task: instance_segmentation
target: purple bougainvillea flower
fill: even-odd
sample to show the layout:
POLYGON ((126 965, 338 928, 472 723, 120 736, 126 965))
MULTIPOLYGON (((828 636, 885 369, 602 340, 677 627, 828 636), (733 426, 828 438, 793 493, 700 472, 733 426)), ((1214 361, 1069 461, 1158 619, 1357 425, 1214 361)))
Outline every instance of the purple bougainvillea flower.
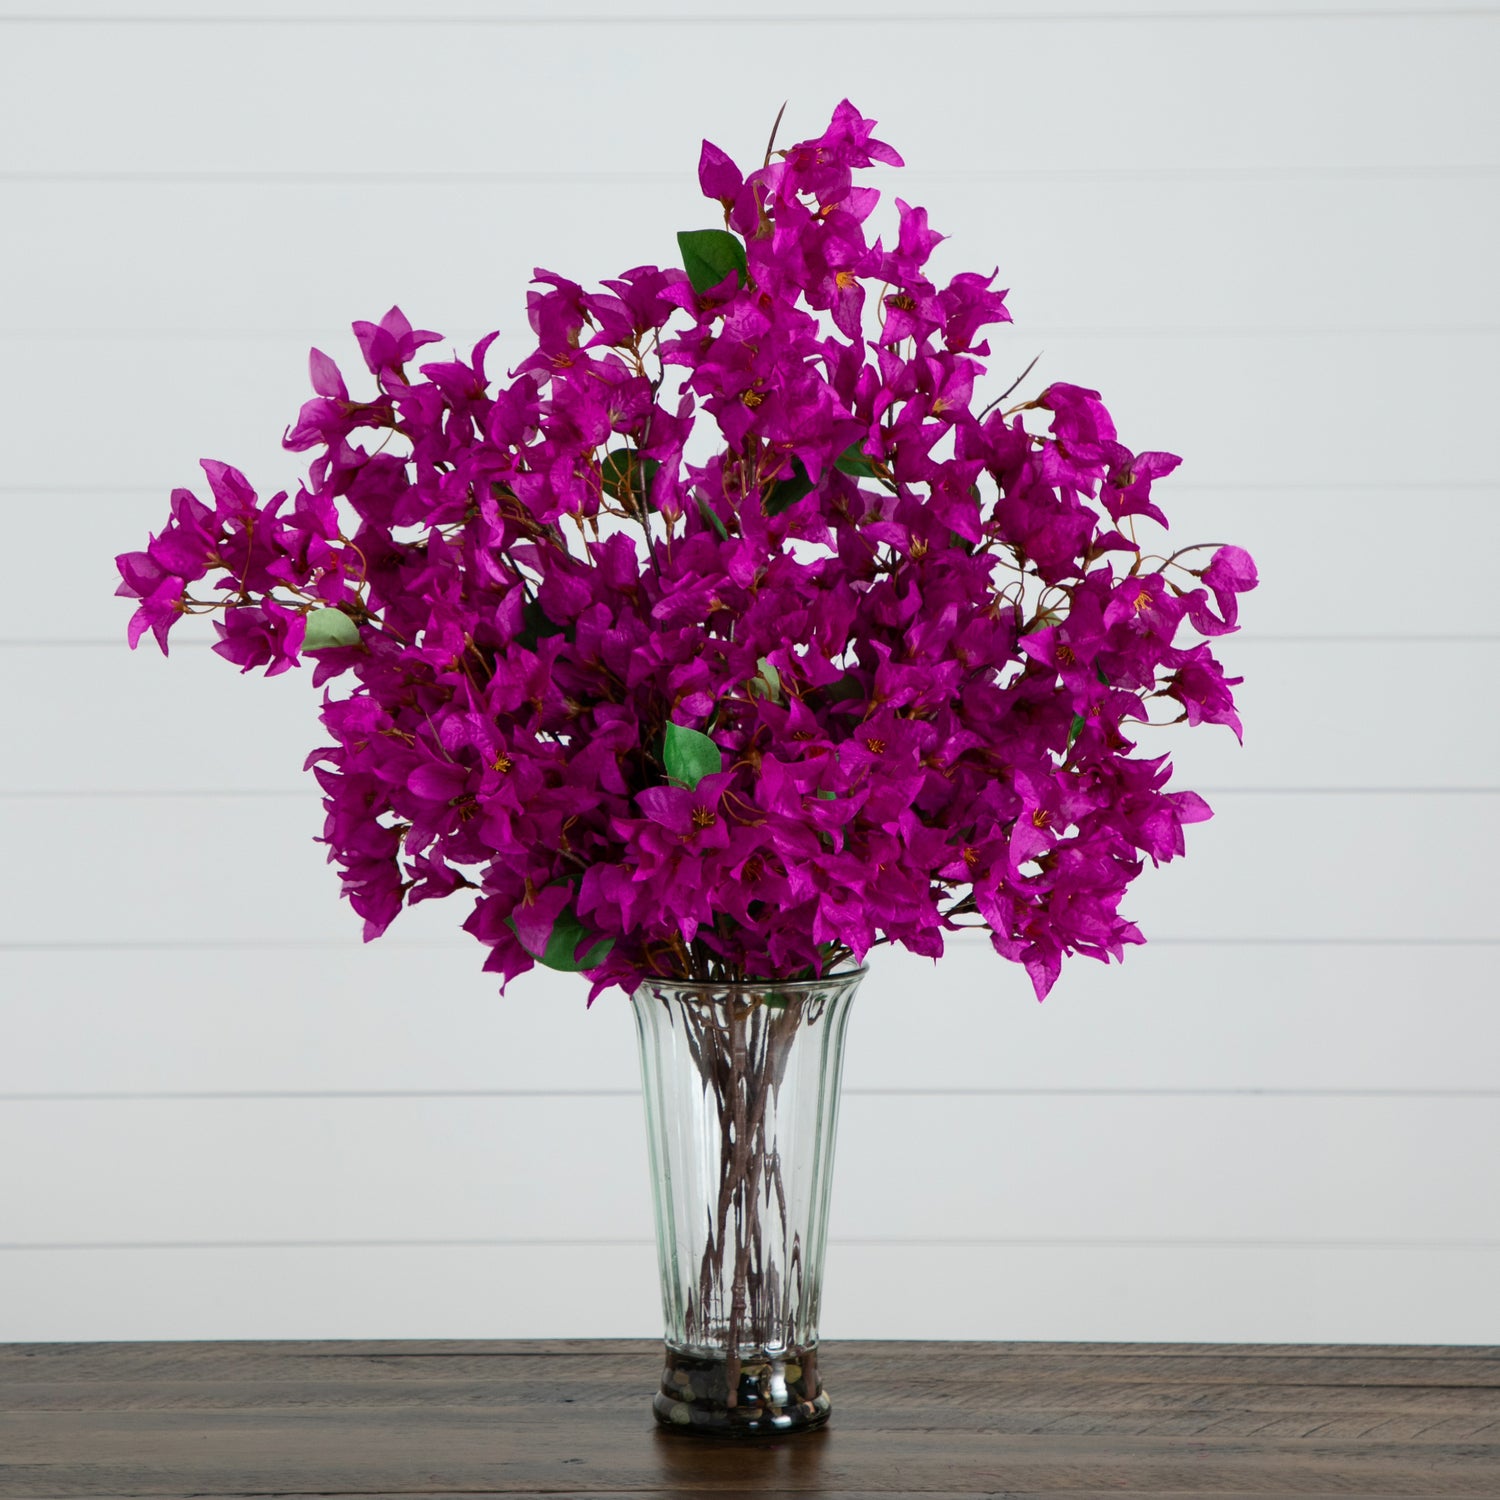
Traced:
POLYGON ((873 138, 874 120, 864 119, 847 99, 837 106, 828 128, 820 137, 794 146, 785 153, 785 174, 793 191, 811 194, 824 203, 837 202, 848 192, 851 184, 851 169, 866 168, 876 163, 903 166, 902 158, 892 147, 873 138))
POLYGON ((1099 398, 1099 392, 1061 383, 1053 383, 1037 399, 1037 405, 1054 413, 1051 429, 1060 448, 1071 460, 1092 464, 1107 458, 1113 451, 1116 435, 1113 420, 1099 398))
POLYGON ((245 671, 265 665, 267 677, 277 675, 296 665, 305 630, 305 615, 289 610, 268 598, 257 605, 244 605, 226 610, 221 621, 215 621, 215 628, 220 638, 213 650, 245 671))
POLYGON ((1213 591, 1222 619, 1227 626, 1234 626, 1238 621, 1238 594, 1255 588, 1258 580, 1254 561, 1247 552, 1237 546, 1224 546, 1217 549, 1209 565, 1202 574, 1203 582, 1213 591))
POLYGON ((1112 519, 1117 522, 1130 515, 1143 515, 1167 527, 1167 518, 1150 500, 1152 482, 1174 471, 1181 463, 1180 457, 1167 453, 1150 452, 1134 455, 1118 444, 1105 444, 1105 452, 1111 465, 1100 491, 1101 500, 1112 519))
POLYGON ((147 550, 151 559, 166 571, 186 581, 195 581, 207 574, 216 557, 219 530, 214 514, 185 488, 172 491, 170 506, 171 520, 166 530, 151 541, 147 550))
POLYGON ((729 156, 718 147, 704 139, 702 146, 699 165, 699 182, 704 196, 718 200, 723 205, 726 215, 733 209, 744 185, 743 175, 729 156))
POLYGON ((129 623, 127 634, 129 644, 133 650, 148 629, 152 632, 164 655, 168 653, 168 633, 185 610, 186 579, 170 574, 150 557, 149 551, 124 555, 116 560, 123 581, 116 594, 137 598, 140 602, 129 623))
POLYGON ((728 825, 720 810, 724 792, 733 778, 732 773, 719 773, 703 777, 695 788, 688 789, 671 786, 650 787, 637 794, 637 801, 647 817, 697 852, 728 847, 728 825))
MULTIPOLYGON (((354 322, 353 331, 370 372, 378 377, 387 374, 399 377, 403 366, 413 358, 417 349, 440 339, 440 334, 424 330, 415 330, 399 308, 393 306, 377 323, 354 322)), ((330 391, 322 390, 320 394, 329 395, 330 391)))

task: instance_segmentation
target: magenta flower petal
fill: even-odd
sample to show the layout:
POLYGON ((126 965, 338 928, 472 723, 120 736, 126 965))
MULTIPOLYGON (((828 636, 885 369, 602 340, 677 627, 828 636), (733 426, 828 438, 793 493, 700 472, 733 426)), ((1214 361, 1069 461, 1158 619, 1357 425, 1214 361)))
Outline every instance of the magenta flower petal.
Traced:
POLYGON ((545 951, 557 919, 570 903, 571 892, 567 886, 547 887, 516 906, 511 916, 515 931, 523 947, 535 957, 545 951))
POLYGON ((727 209, 733 207, 743 185, 743 177, 738 168, 725 152, 705 139, 702 144, 699 166, 699 182, 704 196, 721 201, 727 209))

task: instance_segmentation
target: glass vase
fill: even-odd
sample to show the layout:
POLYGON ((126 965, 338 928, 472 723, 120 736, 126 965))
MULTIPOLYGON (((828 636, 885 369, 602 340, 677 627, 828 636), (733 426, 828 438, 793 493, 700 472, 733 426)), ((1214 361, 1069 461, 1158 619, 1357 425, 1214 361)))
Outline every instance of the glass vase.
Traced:
POLYGON ((817 1367, 818 1330, 844 1039, 851 999, 866 971, 861 969, 813 981, 713 985, 666 981, 643 985, 631 996, 639 1039, 665 1330, 665 1370, 652 1407, 660 1423, 692 1432, 752 1436, 814 1428, 827 1420, 831 1406, 817 1367))

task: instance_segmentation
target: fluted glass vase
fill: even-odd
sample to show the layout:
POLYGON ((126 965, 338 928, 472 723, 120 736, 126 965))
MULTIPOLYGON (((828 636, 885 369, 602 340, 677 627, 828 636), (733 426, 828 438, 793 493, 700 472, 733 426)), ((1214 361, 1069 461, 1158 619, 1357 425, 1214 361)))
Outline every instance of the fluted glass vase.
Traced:
POLYGON ((659 1422, 689 1431, 754 1436, 816 1427, 828 1419, 831 1404, 817 1368, 818 1330, 844 1039, 850 1002, 865 970, 813 981, 716 985, 664 982, 642 985, 632 997, 639 1038, 665 1328, 666 1368, 652 1407, 659 1422))

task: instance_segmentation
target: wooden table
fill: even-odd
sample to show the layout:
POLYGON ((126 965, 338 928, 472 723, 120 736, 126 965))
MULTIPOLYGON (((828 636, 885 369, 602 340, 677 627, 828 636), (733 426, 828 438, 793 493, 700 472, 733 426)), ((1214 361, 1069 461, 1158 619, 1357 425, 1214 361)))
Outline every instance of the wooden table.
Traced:
POLYGON ((696 1496, 818 1495, 1264 1497, 1500 1497, 1500 1348, 915 1343, 825 1343, 822 1359, 835 1410, 825 1430, 754 1446, 674 1434, 654 1426, 647 1405, 659 1371, 659 1344, 642 1341, 0 1345, 0 1496, 696 1496))

